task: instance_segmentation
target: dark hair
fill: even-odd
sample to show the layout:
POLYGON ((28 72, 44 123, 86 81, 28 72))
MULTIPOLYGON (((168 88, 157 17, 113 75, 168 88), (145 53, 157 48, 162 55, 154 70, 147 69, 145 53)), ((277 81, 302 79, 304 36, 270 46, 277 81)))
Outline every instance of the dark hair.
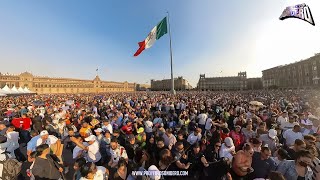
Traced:
POLYGON ((36 156, 38 156, 42 155, 43 151, 49 148, 49 145, 47 144, 43 144, 39 145, 37 148, 36 146, 36 150, 35 153, 36 151, 36 156))
POLYGON ((77 163, 79 167, 81 167, 86 164, 86 162, 85 158, 79 158, 74 162, 77 163))
POLYGON ((295 145, 300 146, 306 143, 304 141, 300 139, 296 139, 294 143, 295 145))
POLYGON ((167 166, 171 164, 173 160, 173 158, 170 150, 166 149, 163 149, 160 153, 160 160, 162 163, 163 164, 167 166))
POLYGON ((279 172, 275 171, 271 171, 268 177, 269 177, 270 180, 285 180, 284 176, 279 172))
POLYGON ((177 143, 176 141, 175 147, 177 147, 183 145, 184 145, 182 141, 178 141, 177 143))
POLYGON ((277 154, 283 159, 289 159, 290 157, 288 153, 285 149, 282 148, 278 149, 278 150, 277 154))
POLYGON ((160 141, 164 142, 164 138, 160 137, 159 138, 158 137, 156 141, 158 142, 160 141))
POLYGON ((74 129, 70 126, 66 128, 68 129, 66 130, 70 131, 74 131, 74 129))
POLYGON ((252 149, 252 146, 248 143, 245 143, 243 147, 244 152, 245 151, 250 151, 248 150, 252 149))
POLYGON ((299 159, 301 157, 307 157, 312 159, 313 157, 312 153, 310 151, 306 150, 301 150, 297 152, 296 151, 296 156, 295 160, 299 159))
POLYGON ((121 157, 119 161, 118 162, 118 168, 120 168, 122 166, 126 166, 126 168, 128 164, 125 159, 121 157))
POLYGON ((30 153, 30 157, 32 158, 36 158, 37 157, 37 153, 38 152, 34 151, 30 153))
POLYGON ((81 165, 80 172, 82 177, 87 177, 89 173, 92 173, 95 169, 96 167, 94 163, 90 162, 87 163, 82 166, 81 165))
POLYGON ((306 140, 311 140, 316 141, 316 137, 312 135, 305 135, 304 138, 306 140))
POLYGON ((31 136, 35 136, 39 134, 37 131, 33 130, 31 130, 30 133, 31 136))
POLYGON ((269 147, 262 147, 261 150, 261 152, 270 151, 271 151, 269 147))
POLYGON ((118 143, 118 139, 114 137, 112 139, 111 137, 111 142, 109 143, 114 142, 118 143))
POLYGON ((52 121, 51 117, 47 116, 46 115, 43 119, 44 122, 49 121, 47 122, 52 123, 52 121))

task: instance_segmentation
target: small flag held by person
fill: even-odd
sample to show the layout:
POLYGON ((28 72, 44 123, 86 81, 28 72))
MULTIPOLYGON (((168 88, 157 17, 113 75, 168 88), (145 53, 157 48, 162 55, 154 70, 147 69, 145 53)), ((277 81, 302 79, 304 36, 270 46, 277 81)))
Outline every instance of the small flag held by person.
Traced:
POLYGON ((139 55, 142 51, 149 48, 154 44, 156 40, 160 39, 163 35, 167 34, 168 31, 167 26, 167 17, 166 17, 162 19, 161 22, 158 23, 157 26, 154 27, 148 35, 146 39, 144 41, 137 43, 139 44, 139 48, 134 55, 135 57, 139 55))

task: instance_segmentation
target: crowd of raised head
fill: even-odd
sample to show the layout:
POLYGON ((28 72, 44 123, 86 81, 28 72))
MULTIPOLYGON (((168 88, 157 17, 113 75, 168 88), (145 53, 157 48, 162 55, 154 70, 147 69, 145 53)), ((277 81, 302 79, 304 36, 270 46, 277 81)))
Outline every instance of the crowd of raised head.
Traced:
MULTIPOLYGON (((0 97, 0 152, 0 164, 13 158, 28 165, 27 174, 30 179, 55 179, 96 180, 113 179, 117 180, 146 179, 249 179, 293 180, 312 179, 320 179, 320 162, 319 158, 320 140, 320 103, 317 91, 275 91, 213 92, 179 92, 175 95, 165 92, 147 92, 92 94, 39 95, 8 97, 0 97), (164 171, 181 173, 177 175, 160 175, 164 171), (156 174, 136 173, 136 171, 152 171, 156 174), (20 149, 27 148, 26 156, 20 149)), ((2 168, 7 173, 2 173, 2 178, 9 176, 9 170, 2 168)), ((26 172, 22 172, 20 178, 26 172)))

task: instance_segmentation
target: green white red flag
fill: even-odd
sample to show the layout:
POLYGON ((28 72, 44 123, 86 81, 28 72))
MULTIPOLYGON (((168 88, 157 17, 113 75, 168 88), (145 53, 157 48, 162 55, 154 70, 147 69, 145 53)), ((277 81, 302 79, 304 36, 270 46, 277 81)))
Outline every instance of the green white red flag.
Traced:
POLYGON ((168 30, 167 29, 167 17, 166 17, 161 20, 151 31, 148 35, 146 39, 144 41, 137 43, 139 44, 139 48, 134 55, 135 57, 139 55, 140 53, 146 49, 150 48, 155 42, 156 40, 160 39, 163 35, 167 34, 168 30))

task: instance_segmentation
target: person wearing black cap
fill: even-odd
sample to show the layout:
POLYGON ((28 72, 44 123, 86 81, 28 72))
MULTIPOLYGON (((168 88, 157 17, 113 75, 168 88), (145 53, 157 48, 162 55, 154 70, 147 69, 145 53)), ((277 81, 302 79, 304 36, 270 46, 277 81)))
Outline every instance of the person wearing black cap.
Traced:
POLYGON ((135 151, 138 146, 138 144, 136 144, 136 140, 134 135, 132 134, 131 133, 128 137, 128 140, 125 146, 125 150, 126 149, 129 160, 133 160, 133 159, 135 155, 135 151))
POLYGON ((271 129, 276 127, 277 125, 278 127, 277 118, 277 114, 273 112, 271 115, 271 117, 266 120, 266 124, 268 129, 271 129))
POLYGON ((120 130, 116 129, 114 129, 112 136, 117 139, 120 145, 124 146, 125 144, 125 139, 122 135, 121 137, 120 130))

